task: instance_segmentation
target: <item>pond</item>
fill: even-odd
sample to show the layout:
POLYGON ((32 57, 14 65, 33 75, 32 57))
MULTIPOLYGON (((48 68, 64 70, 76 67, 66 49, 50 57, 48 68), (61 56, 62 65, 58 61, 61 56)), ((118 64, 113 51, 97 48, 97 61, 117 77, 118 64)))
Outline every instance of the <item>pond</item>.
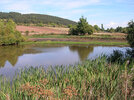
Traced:
POLYGON ((102 46, 84 45, 54 45, 46 44, 44 45, 30 45, 12 46, 8 46, 0 47, 0 75, 6 76, 9 77, 9 76, 12 77, 15 73, 17 69, 21 69, 25 67, 29 67, 31 66, 35 67, 40 66, 47 67, 51 65, 51 66, 62 65, 73 65, 83 61, 87 59, 94 59, 102 55, 102 54, 109 55, 114 51, 112 50, 119 50, 124 51, 130 47, 124 47, 106 46, 102 46))

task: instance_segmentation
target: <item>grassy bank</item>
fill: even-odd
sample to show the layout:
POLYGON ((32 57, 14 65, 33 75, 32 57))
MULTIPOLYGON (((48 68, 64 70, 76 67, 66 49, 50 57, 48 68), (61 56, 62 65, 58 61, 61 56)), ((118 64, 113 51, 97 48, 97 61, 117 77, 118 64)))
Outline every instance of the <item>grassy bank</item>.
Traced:
POLYGON ((84 44, 97 45, 104 45, 108 46, 106 45, 111 46, 129 46, 127 42, 110 42, 102 41, 98 41, 84 42, 79 42, 65 41, 40 41, 34 42, 31 41, 27 42, 21 42, 21 45, 26 44, 84 44))
POLYGON ((83 100, 81 99, 87 100, 91 100, 89 99, 96 100, 100 99, 103 100, 132 100, 134 96, 133 93, 134 93, 133 89, 134 81, 133 83, 134 77, 134 65, 132 64, 128 65, 128 64, 129 63, 125 62, 121 65, 117 64, 108 64, 105 59, 106 58, 102 58, 93 61, 89 60, 80 65, 74 66, 65 67, 63 66, 50 67, 46 70, 42 68, 32 68, 26 69, 21 71, 21 75, 13 79, 12 84, 9 83, 11 82, 7 79, 0 78, 0 100, 40 100, 44 99, 51 100, 60 100, 58 99, 67 100, 83 100))
POLYGON ((89 38, 106 38, 104 39, 109 38, 116 38, 114 39, 122 38, 120 39, 125 38, 125 35, 116 35, 116 33, 113 35, 100 35, 102 34, 98 35, 97 34, 89 35, 80 35, 82 36, 77 35, 79 36, 75 35, 61 34, 62 35, 58 34, 60 35, 52 34, 37 34, 29 36, 27 37, 30 38, 86 38, 84 37, 89 38))

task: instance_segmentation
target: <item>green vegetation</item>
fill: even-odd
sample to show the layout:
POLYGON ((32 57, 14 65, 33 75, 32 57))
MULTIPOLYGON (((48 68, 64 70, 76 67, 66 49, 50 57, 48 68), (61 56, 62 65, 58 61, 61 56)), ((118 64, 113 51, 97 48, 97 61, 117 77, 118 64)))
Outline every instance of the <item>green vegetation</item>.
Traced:
POLYGON ((0 99, 3 100, 39 100, 46 99, 50 100, 55 99, 79 100, 77 99, 93 100, 97 99, 108 100, 119 100, 117 99, 126 100, 132 100, 134 91, 133 92, 134 68, 134 64, 129 64, 128 66, 128 62, 123 63, 122 65, 116 64, 108 64, 105 59, 106 58, 100 58, 102 59, 98 59, 91 61, 92 60, 87 61, 84 63, 76 66, 72 66, 66 67, 64 66, 50 67, 46 70, 40 67, 41 68, 27 68, 21 71, 20 75, 19 77, 19 73, 12 81, 12 84, 10 84, 10 80, 1 77, 0 80, 0 84, 1 88, 0 93, 0 99))
POLYGON ((118 26, 115 30, 115 32, 126 33, 127 33, 127 28, 123 28, 118 26))
POLYGON ((112 51, 114 52, 108 57, 108 61, 112 63, 116 63, 114 62, 119 63, 121 64, 127 60, 131 61, 130 62, 134 60, 133 58, 134 56, 134 51, 131 49, 127 49, 125 53, 119 50, 112 51))
POLYGON ((88 35, 77 35, 79 36, 75 35, 71 35, 63 34, 59 35, 43 34, 38 34, 40 35, 35 34, 37 35, 28 36, 28 38, 45 38, 43 39, 51 38, 50 41, 44 41, 40 42, 37 40, 39 42, 29 42, 31 41, 27 42, 23 42, 22 44, 33 44, 40 43, 44 43, 57 44, 55 43, 62 44, 85 44, 100 45, 114 45, 123 46, 121 45, 126 46, 128 46, 128 44, 125 40, 125 36, 121 36, 115 35, 116 36, 112 35, 94 35, 96 34, 88 35), (54 38, 54 41, 51 41, 52 38, 54 38), (119 41, 115 41, 115 39, 117 40, 122 39, 119 41), (62 41, 59 41, 60 37, 62 41), (65 40, 67 39, 70 41, 65 40), (75 38, 75 42, 74 40, 75 38), (77 39, 77 43, 76 41, 77 39), (85 41, 86 40, 88 41, 85 41))
POLYGON ((115 32, 114 28, 110 28, 109 30, 109 28, 105 31, 112 33, 114 33, 115 32))
POLYGON ((134 48, 134 22, 132 21, 128 23, 128 32, 127 39, 130 45, 130 46, 134 48))
POLYGON ((125 54, 122 52, 118 50, 114 51, 113 54, 111 54, 108 58, 108 60, 112 62, 112 63, 119 62, 117 63, 122 63, 127 60, 129 60, 131 63, 134 59, 134 22, 132 21, 131 20, 128 24, 127 31, 128 32, 127 35, 128 33, 127 37, 126 37, 128 42, 131 47, 131 49, 126 50, 125 54))
MULTIPOLYGON (((39 38, 37 37, 46 38, 50 37, 59 38, 74 38, 76 37, 85 39, 86 38, 90 38, 94 37, 98 39, 99 38, 103 39, 104 38, 113 38, 113 36, 101 35, 91 35, 94 32, 106 31, 101 24, 101 30, 97 25, 93 26, 89 25, 86 19, 82 17, 76 26, 73 26, 68 24, 75 23, 68 20, 66 20, 55 17, 43 15, 31 14, 25 14, 21 15, 20 13, 0 13, 0 19, 2 15, 7 17, 2 17, 3 19, 7 19, 13 16, 13 20, 4 20, 0 20, 0 45, 5 45, 16 44, 20 43, 21 45, 28 44, 82 44, 105 45, 116 45, 120 46, 125 45, 130 45, 132 48, 132 50, 127 51, 125 57, 123 53, 114 51, 114 52, 107 60, 107 57, 101 57, 97 59, 93 60, 88 60, 82 63, 83 64, 79 64, 72 66, 62 66, 48 67, 48 69, 44 69, 42 65, 42 67, 33 68, 36 66, 22 70, 16 74, 12 81, 2 76, 0 78, 0 100, 40 100, 44 99, 51 100, 56 99, 79 100, 96 100, 100 99, 105 100, 119 100, 117 99, 126 100, 132 100, 134 97, 134 59, 133 61, 134 53, 134 21, 129 22, 127 30, 128 34, 127 38, 128 42, 116 42, 96 41, 84 42, 62 41, 53 41, 31 42, 21 42, 25 39, 21 36, 20 32, 16 31, 15 26, 14 20, 18 23, 27 23, 25 24, 34 23, 39 26, 43 26, 45 22, 46 24, 52 21, 59 24, 69 25, 71 35, 38 35, 28 36, 29 32, 27 31, 25 32, 27 37, 32 37, 39 38), (71 36, 73 35, 83 35, 81 36, 71 36), (86 34, 90 34, 84 37, 86 34)), ((7 58, 13 65, 17 62, 17 55, 23 55, 23 49, 18 48, 12 53, 5 57, 1 62, 3 66, 7 58), (17 54, 12 60, 8 57, 13 56, 14 52, 17 52, 17 54), (18 53, 17 51, 20 49, 21 49, 18 53)), ((80 50, 78 55, 82 56, 81 60, 84 60, 87 55, 90 51, 87 50, 91 49, 92 52, 92 48, 88 48, 83 52, 86 52, 85 56, 80 50)), ((123 32, 121 27, 117 27, 116 30, 112 28, 108 32, 123 32)), ((77 49, 74 47, 70 47, 70 50, 74 51, 77 49)), ((6 50, 4 47, 0 49, 2 52, 6 50)), ((2 57, 5 54, 3 53, 2 57)))
POLYGON ((127 27, 122 27, 118 26, 118 27, 114 29, 115 28, 107 28, 107 30, 105 30, 106 32, 115 33, 127 33, 127 29, 128 31, 127 27))
POLYGON ((44 41, 32 42, 28 41, 30 42, 21 42, 21 45, 28 44, 85 44, 98 45, 102 45, 115 46, 127 46, 130 45, 126 42, 112 42, 98 41, 84 42, 80 42, 66 41, 44 41))
POLYGON ((28 36, 29 35, 29 31, 25 31, 25 35, 28 36))
POLYGON ((42 24, 48 24, 53 23, 57 25, 69 25, 70 24, 74 25, 77 23, 75 22, 70 20, 57 17, 48 15, 34 14, 24 14, 13 12, 8 13, 0 12, 0 19, 13 19, 15 23, 20 24, 28 24, 26 25, 31 24, 36 24, 40 26, 42 26, 42 24))
POLYGON ((101 29, 104 33, 105 30, 103 24, 101 24, 101 29))
POLYGON ((42 23, 37 23, 36 26, 44 27, 44 24, 42 23))
POLYGON ((94 25, 94 32, 98 32, 97 33, 101 32, 101 30, 99 26, 98 25, 94 25))
POLYGON ((78 24, 75 26, 70 28, 69 34, 74 35, 84 35, 88 33, 89 35, 93 33, 93 29, 95 29, 90 25, 88 24, 87 19, 86 19, 83 17, 82 16, 79 20, 78 24))
POLYGON ((36 35, 32 35, 30 36, 29 34, 28 38, 71 38, 69 39, 74 38, 79 38, 83 39, 87 38, 91 39, 89 38, 94 39, 123 39, 127 38, 123 35, 120 36, 116 35, 101 35, 97 34, 99 35, 94 34, 90 35, 75 35, 61 34, 58 35, 54 34, 34 34, 36 35))
POLYGON ((17 44, 23 41, 24 41, 24 37, 21 35, 21 33, 16 30, 16 27, 14 21, 13 23, 13 19, 12 21, 11 19, 7 21, 3 20, 0 20, 0 45, 6 45, 17 44))

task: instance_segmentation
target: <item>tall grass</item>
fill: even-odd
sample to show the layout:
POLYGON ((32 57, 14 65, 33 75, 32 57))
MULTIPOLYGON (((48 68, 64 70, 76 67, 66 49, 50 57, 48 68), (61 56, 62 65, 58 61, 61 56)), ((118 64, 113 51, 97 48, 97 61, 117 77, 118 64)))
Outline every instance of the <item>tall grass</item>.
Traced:
POLYGON ((99 58, 95 60, 90 60, 86 61, 82 64, 81 64, 74 66, 67 66, 69 67, 61 66, 49 67, 48 69, 44 69, 43 67, 36 68, 30 67, 32 68, 27 68, 21 71, 20 76, 18 73, 11 83, 9 79, 1 77, 0 80, 0 100, 40 100, 44 99, 53 100, 61 99, 74 100, 83 100, 81 99, 88 100, 132 100, 134 97, 134 65, 133 63, 129 64, 129 62, 125 62, 121 65, 117 64, 111 64, 107 63, 105 58, 99 58))

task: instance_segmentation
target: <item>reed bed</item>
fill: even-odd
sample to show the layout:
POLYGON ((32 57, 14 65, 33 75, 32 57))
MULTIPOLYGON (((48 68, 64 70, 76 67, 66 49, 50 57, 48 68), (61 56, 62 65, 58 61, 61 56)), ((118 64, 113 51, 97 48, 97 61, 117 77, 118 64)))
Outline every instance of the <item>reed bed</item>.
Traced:
POLYGON ((0 100, 134 100, 134 65, 132 62, 130 65, 128 61, 123 63, 123 64, 108 64, 105 58, 99 58, 95 60, 90 60, 86 61, 82 64, 80 64, 72 66, 60 66, 50 67, 47 69, 42 68, 44 67, 34 68, 33 67, 22 70, 21 70, 20 74, 17 74, 12 81, 11 83, 10 79, 9 79, 2 77, 0 79, 0 100))

